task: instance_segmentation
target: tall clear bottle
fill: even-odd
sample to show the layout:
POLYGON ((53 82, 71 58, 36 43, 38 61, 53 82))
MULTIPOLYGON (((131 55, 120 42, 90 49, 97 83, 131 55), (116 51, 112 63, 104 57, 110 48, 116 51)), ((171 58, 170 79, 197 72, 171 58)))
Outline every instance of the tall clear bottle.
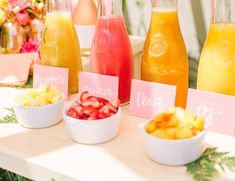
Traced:
POLYGON ((178 0, 152 0, 152 16, 148 34, 147 37, 144 48, 141 67, 141 79, 147 81, 156 82, 166 84, 175 85, 177 88, 175 105, 181 107, 185 108, 186 106, 188 86, 188 61, 187 54, 178 19, 178 0))
POLYGON ((98 9, 99 17, 97 21, 96 28, 91 50, 91 57, 90 68, 92 72, 106 75, 117 76, 119 77, 119 98, 122 104, 127 103, 130 98, 131 80, 133 77, 133 54, 131 44, 129 38, 124 21, 122 10, 122 0, 98 0, 98 9))
POLYGON ((212 16, 211 23, 209 31, 201 56, 200 60, 198 73, 197 88, 208 91, 231 95, 235 96, 235 1, 231 0, 212 0, 212 16))
POLYGON ((97 19, 98 14, 96 5, 94 1, 95 0, 79 0, 79 1, 76 8, 74 12, 73 19, 75 26, 77 32, 80 39, 80 44, 81 48, 83 51, 90 50, 91 46, 92 39, 95 31, 95 27, 97 19))
POLYGON ((80 52, 80 48, 78 38, 74 26, 71 15, 69 11, 68 0, 47 0, 47 11, 44 28, 43 35, 41 43, 41 50, 42 64, 50 66, 69 68, 69 94, 78 92, 78 75, 79 71, 82 71, 82 66, 80 52))

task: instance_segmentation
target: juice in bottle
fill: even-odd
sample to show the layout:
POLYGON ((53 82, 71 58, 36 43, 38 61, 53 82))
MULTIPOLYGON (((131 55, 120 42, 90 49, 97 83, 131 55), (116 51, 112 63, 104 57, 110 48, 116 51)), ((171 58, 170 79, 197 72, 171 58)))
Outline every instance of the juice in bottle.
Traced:
POLYGON ((231 95, 235 96, 235 25, 231 20, 231 12, 227 11, 234 8, 230 8, 231 4, 227 2, 229 1, 216 0, 212 4, 214 7, 214 14, 206 42, 203 49, 200 60, 198 74, 197 88, 202 90, 211 91, 223 94, 231 95), (216 6, 216 3, 220 5, 221 6, 216 6))
POLYGON ((185 108, 186 106, 188 87, 188 61, 187 54, 184 42, 182 37, 178 19, 177 6, 177 0, 152 0, 153 9, 151 22, 144 48, 141 67, 141 79, 147 81, 155 82, 172 85, 175 85, 177 89, 175 105, 181 107, 185 108))
MULTIPOLYGON (((50 3, 46 6, 50 6, 50 11, 46 14, 44 29, 43 35, 41 43, 41 52, 42 62, 44 65, 68 68, 69 70, 69 93, 74 93, 78 92, 78 72, 83 70, 82 69, 79 41, 74 27, 70 12, 64 9, 62 10, 57 10, 56 7, 66 7, 68 6, 57 6, 53 3, 50 3), (56 6, 52 7, 51 6, 56 6)), ((55 1, 51 0, 48 2, 55 1)), ((64 1, 59 1, 62 2, 64 1)))
POLYGON ((94 2, 94 0, 79 0, 79 1, 76 8, 74 12, 73 19, 75 26, 77 32, 80 40, 80 44, 82 51, 90 50, 91 46, 92 39, 95 31, 95 27, 97 19, 98 14, 96 5, 94 2))
POLYGON ((131 81, 133 77, 133 56, 132 49, 128 35, 125 25, 121 10, 121 0, 100 0, 99 3, 100 16, 97 21, 94 39, 92 43, 90 68, 92 72, 106 75, 117 76, 119 77, 119 98, 122 104, 128 102, 130 97, 131 81), (111 9, 114 7, 115 11, 111 9))

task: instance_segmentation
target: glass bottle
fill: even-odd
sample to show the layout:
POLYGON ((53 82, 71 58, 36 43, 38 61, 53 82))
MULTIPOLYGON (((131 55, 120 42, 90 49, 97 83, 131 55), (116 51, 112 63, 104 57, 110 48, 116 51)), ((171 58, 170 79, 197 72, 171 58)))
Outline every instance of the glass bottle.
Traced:
POLYGON ((90 68, 92 72, 106 75, 117 76, 119 77, 119 98, 122 104, 127 103, 130 97, 131 81, 133 77, 133 54, 131 45, 127 31, 122 13, 122 0, 98 0, 98 7, 99 17, 97 21, 96 28, 91 50, 90 68))
POLYGON ((149 81, 172 85, 176 86, 176 98, 175 105, 181 107, 185 108, 186 106, 188 87, 188 61, 186 49, 183 38, 182 36, 178 19, 178 0, 152 0, 152 14, 151 21, 147 37, 144 48, 141 66, 141 79, 145 81, 149 81))
POLYGON ((91 44, 95 29, 95 25, 97 20, 97 8, 95 2, 94 4, 94 0, 79 0, 79 1, 76 8, 74 12, 73 19, 75 26, 77 32, 80 39, 80 44, 81 48, 83 51, 90 50, 91 46, 91 44))
POLYGON ((44 22, 45 8, 45 4, 43 3, 38 3, 40 4, 34 3, 32 5, 33 12, 34 10, 35 17, 31 22, 30 39, 32 41, 36 42, 40 42, 42 37, 42 35, 44 28, 44 22))
POLYGON ((48 0, 47 3, 47 13, 46 13, 44 29, 41 44, 41 57, 43 65, 51 66, 69 68, 69 92, 70 94, 78 92, 78 75, 79 71, 82 71, 82 65, 81 61, 80 48, 78 39, 73 23, 71 15, 69 11, 68 0, 48 0))
POLYGON ((209 31, 203 50, 201 54, 198 73, 197 88, 203 90, 215 92, 223 94, 231 95, 235 96, 235 2, 232 0, 212 0, 212 16, 211 23, 209 31))
POLYGON ((0 48, 1 46, 1 53, 19 53, 22 45, 23 45, 26 40, 24 33, 24 29, 23 28, 20 24, 15 21, 15 13, 13 12, 9 12, 8 17, 8 19, 2 27, 2 31, 0 35, 1 37, 0 48))

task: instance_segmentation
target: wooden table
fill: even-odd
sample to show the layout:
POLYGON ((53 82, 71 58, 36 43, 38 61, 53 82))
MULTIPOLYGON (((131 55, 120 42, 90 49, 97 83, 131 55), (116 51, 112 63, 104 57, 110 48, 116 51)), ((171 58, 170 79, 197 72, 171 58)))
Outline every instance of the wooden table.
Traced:
MULTIPOLYGON (((44 129, 32 130, 24 128, 17 124, 0 124, 0 167, 32 179, 42 181, 48 181, 54 179, 57 181, 89 180, 116 181, 126 180, 131 181, 147 180, 182 181, 188 181, 192 180, 191 175, 187 174, 185 167, 169 167, 155 163, 146 156, 143 145, 143 136, 141 130, 141 126, 146 120, 128 115, 128 105, 123 108, 123 114, 121 120, 121 129, 118 137, 111 141, 104 144, 96 145, 84 145, 73 142, 67 135, 64 122, 50 128, 44 129)), ((206 137, 206 143, 214 147, 215 146, 224 151, 228 151, 235 155, 235 138, 213 133, 208 133, 206 137)), ((214 180, 219 181, 224 180, 227 181, 235 181, 235 175, 229 172, 228 174, 219 176, 214 180)), ((74 95, 69 102, 65 103, 68 104, 74 99, 74 95)))
MULTIPOLYGON (((32 179, 40 181, 49 181, 53 179, 57 181, 71 181, 75 180, 90 181, 107 181, 137 181, 141 180, 174 181, 188 181, 192 180, 192 176, 186 173, 186 167, 168 167, 155 163, 148 158, 144 152, 143 137, 141 130, 141 126, 146 120, 128 115, 128 106, 123 107, 123 113, 121 123, 121 129, 117 138, 104 144, 96 145, 83 145, 73 142, 68 136, 63 122, 51 128, 35 130, 26 129, 17 124, 0 124, 0 167, 32 179)), ((235 138, 213 133, 208 133, 206 137, 206 143, 214 147, 215 146, 224 151, 228 151, 235 155, 235 138)), ((6 114, 4 107, 11 107, 13 103, 13 98, 20 90, 8 88, 0 88, 0 117, 6 114)), ((131 37, 134 55, 135 55, 135 68, 136 66, 135 78, 138 78, 139 74, 138 68, 140 65, 141 52, 144 40, 137 37, 131 37)), ((230 173, 216 177, 215 181, 235 181, 235 175, 230 173)), ((88 71, 89 60, 83 61, 84 70, 88 71)), ((74 99, 74 95, 70 100, 74 99)))

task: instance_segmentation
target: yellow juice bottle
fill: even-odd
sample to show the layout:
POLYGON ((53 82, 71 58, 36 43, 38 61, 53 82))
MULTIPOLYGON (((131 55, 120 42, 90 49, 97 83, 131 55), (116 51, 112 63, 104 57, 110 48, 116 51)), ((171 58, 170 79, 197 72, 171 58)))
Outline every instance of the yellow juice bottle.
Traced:
POLYGON ((210 28, 209 34, 200 59, 197 88, 209 91, 225 94, 231 95, 235 95, 235 24, 212 24, 210 28))
POLYGON ((181 107, 185 108, 186 106, 188 87, 188 61, 187 54, 184 42, 182 36, 180 28, 178 19, 177 4, 177 0, 152 0, 153 7, 152 16, 150 27, 145 44, 144 49, 142 60, 141 71, 141 79, 147 81, 155 82, 172 85, 175 85, 177 89, 175 105, 181 107))
POLYGON ((230 9, 231 4, 226 3, 226 1, 219 0, 215 0, 212 4, 214 8, 213 14, 212 21, 205 45, 202 52, 200 60, 198 73, 197 88, 200 89, 230 95, 235 95, 235 25, 231 20, 232 14, 229 9, 230 9), (216 6, 216 2, 218 5, 220 6, 216 6))
MULTIPOLYGON (((52 7, 50 12, 47 12, 45 20, 44 30, 42 39, 41 44, 41 53, 42 63, 45 65, 51 66, 69 68, 69 94, 78 92, 78 75, 79 71, 82 71, 82 65, 81 61, 80 48, 78 39, 73 23, 71 16, 69 11, 63 10, 56 10, 52 7)), ((64 7, 62 6, 56 6, 59 7, 64 7)), ((54 5, 52 2, 52 6, 54 5)))

